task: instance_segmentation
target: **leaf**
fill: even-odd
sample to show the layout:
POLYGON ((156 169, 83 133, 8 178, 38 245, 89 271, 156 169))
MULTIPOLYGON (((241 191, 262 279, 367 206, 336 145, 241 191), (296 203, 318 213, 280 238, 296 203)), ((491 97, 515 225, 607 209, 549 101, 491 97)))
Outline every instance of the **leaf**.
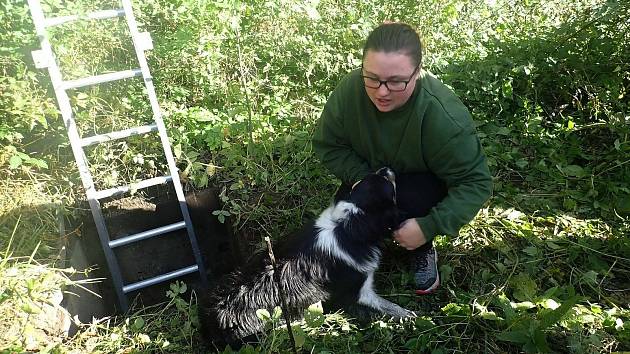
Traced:
POLYGON ((309 6, 305 6, 304 9, 311 21, 317 21, 321 19, 321 17, 319 13, 315 7, 309 6))
POLYGON ((516 315, 515 311, 511 305, 511 303, 505 294, 500 294, 495 300, 502 309, 505 317, 508 321, 511 321, 516 315))
POLYGON ((149 336, 146 334, 142 333, 138 335, 138 338, 141 343, 146 344, 151 342, 151 340, 149 336))
POLYGON ((493 320, 498 321, 503 320, 501 317, 497 316, 495 312, 493 311, 486 311, 481 313, 481 317, 484 319, 489 320, 493 320))
POLYGON ((581 277, 580 279, 585 283, 593 285, 596 285, 597 283, 597 277, 598 273, 597 272, 593 270, 589 270, 589 271, 584 273, 581 277))
POLYGON ((443 348, 439 347, 431 351, 431 354, 444 354, 448 352, 443 348))
POLYGON ((298 325, 292 325, 291 328, 292 331, 296 349, 298 349, 298 353, 302 351, 300 350, 304 345, 306 341, 306 335, 303 329, 298 325))
POLYGON ((625 195, 627 196, 619 197, 617 198, 614 204, 615 204, 615 208, 617 212, 618 213, 622 215, 630 215, 630 195, 625 195))
POLYGON ((609 264, 604 260, 600 257, 595 254, 589 254, 587 258, 588 260, 589 268, 596 271, 605 272, 609 268, 609 264))
MULTIPOLYGON (((540 328, 536 328, 533 333, 532 338, 535 345, 536 349, 537 352, 546 353, 552 352, 551 351, 547 342, 546 334, 540 328)), ((523 348, 527 351, 530 348, 523 348)), ((533 352, 535 350, 530 350, 528 351, 533 352)))
POLYGON ((441 308, 441 309, 445 314, 449 315, 453 315, 458 313, 462 308, 459 304, 454 303, 450 303, 441 308))
POLYGON ((17 155, 13 155, 9 160, 9 168, 11 169, 15 169, 19 167, 22 163, 22 159, 18 156, 17 155))
MULTIPOLYGON (((489 269, 485 268, 484 268, 481 273, 481 277, 483 281, 487 283, 489 282, 493 275, 493 274, 489 269)), ((440 273, 441 274, 442 274, 441 270, 440 273)))
POLYGON ((562 170, 566 175, 574 177, 581 177, 585 175, 584 169, 581 167, 577 165, 569 165, 562 168, 562 170))
POLYGON ((265 321, 266 322, 271 320, 271 315, 267 309, 259 309, 257 310, 256 311, 256 316, 263 321, 265 321))
POLYGON ((558 245, 552 241, 550 240, 546 240, 545 243, 546 246, 553 250, 559 250, 564 248, 558 245))
POLYGON ((453 271, 453 268, 448 264, 442 264, 439 268, 440 272, 441 284, 446 284, 450 278, 451 275, 453 271))
POLYGON ((497 269, 500 273, 506 273, 507 269, 507 268, 503 263, 499 262, 498 261, 495 265, 497 269))
POLYGON ((440 309, 447 315, 469 315, 471 314, 471 310, 468 304, 466 304, 450 303, 440 309))
POLYGON ((549 298, 541 301, 539 303, 543 308, 555 310, 556 309, 560 306, 555 300, 549 298))
POLYGON ((44 161, 40 159, 32 158, 30 158, 24 162, 30 165, 45 169, 49 168, 48 167, 47 163, 44 161))
POLYGON ((528 334, 528 332, 524 330, 513 330, 515 331, 502 332, 497 335, 497 339, 504 341, 506 341, 515 343, 522 344, 526 343, 530 341, 528 334))
POLYGON ((405 342, 404 347, 409 350, 412 350, 417 348, 419 339, 417 338, 412 338, 405 342))
POLYGON ((82 92, 79 92, 75 98, 75 104, 80 107, 82 108, 86 108, 87 104, 87 101, 89 97, 88 95, 82 92))
POLYGON ((619 331, 622 331, 624 328, 624 323, 622 319, 620 318, 616 318, 615 323, 615 329, 619 331))
POLYGON ((559 288, 554 286, 546 290, 544 294, 543 293, 543 297, 548 298, 550 298, 555 295, 559 288))
POLYGON ((511 129, 507 127, 500 127, 496 132, 497 135, 501 135, 506 136, 510 135, 511 129))
POLYGON ((186 292, 187 291, 187 287, 186 283, 181 282, 179 288, 179 293, 182 294, 186 292))
POLYGON ((274 320, 279 320, 282 315, 282 310, 280 306, 276 306, 275 308, 274 306, 272 318, 274 320))
POLYGON ((511 309, 512 308, 516 310, 519 311, 530 309, 535 307, 535 305, 533 302, 529 301, 526 301, 522 302, 514 303, 516 302, 510 302, 511 309))
POLYGON ((317 328, 324 324, 325 320, 323 313, 323 308, 321 302, 310 305, 306 310, 304 314, 304 318, 307 325, 312 328, 317 328))
POLYGON ((514 290, 513 294, 516 299, 522 301, 528 301, 532 300, 535 296, 537 291, 537 285, 534 280, 531 279, 528 274, 524 273, 520 273, 515 277, 511 281, 514 290))
POLYGON ((564 208, 569 210, 573 210, 576 208, 577 204, 578 203, 574 200, 570 198, 566 198, 563 202, 563 206, 564 208))
POLYGON ((430 329, 435 328, 435 324, 430 318, 426 317, 417 317, 414 323, 416 328, 420 330, 426 330, 430 329))
POLYGON ((518 166, 517 167, 521 168, 521 169, 526 167, 528 165, 528 161, 526 159, 522 158, 518 160, 514 163, 518 166))
POLYGON ((590 308, 592 313, 596 314, 600 314, 603 313, 601 306, 597 304, 591 304, 590 308))
POLYGON ((534 246, 530 246, 524 249, 523 248, 523 252, 533 257, 537 256, 539 253, 539 249, 534 246))
POLYGON ((171 283, 170 286, 170 291, 176 294, 178 293, 178 286, 176 282, 175 283, 171 283))
POLYGON ((478 303, 476 303, 473 305, 475 309, 479 311, 479 316, 484 319, 489 320, 503 320, 502 318, 498 317, 494 311, 488 310, 487 306, 482 305, 478 303))
POLYGON ((173 152, 174 154, 176 159, 180 159, 182 155, 182 148, 181 144, 177 144, 173 146, 173 152))
POLYGON ((506 218, 509 220, 516 220, 525 218, 525 214, 520 211, 513 209, 509 209, 505 212, 507 213, 506 218))
POLYGON ((133 323, 133 329, 138 330, 140 330, 145 324, 145 322, 143 318, 139 317, 135 319, 133 323))
POLYGON ((27 313, 28 314, 36 314, 41 312, 41 310, 34 304, 30 302, 24 302, 21 307, 21 310, 27 313))
POLYGON ((504 82, 502 86, 502 93, 504 97, 511 97, 513 93, 512 78, 508 78, 510 79, 505 81, 504 82))
POLYGON ((562 303, 561 306, 556 309, 541 316, 540 320, 540 324, 539 328, 542 330, 546 329, 559 322, 562 318, 581 298, 580 296, 573 296, 567 300, 562 303))

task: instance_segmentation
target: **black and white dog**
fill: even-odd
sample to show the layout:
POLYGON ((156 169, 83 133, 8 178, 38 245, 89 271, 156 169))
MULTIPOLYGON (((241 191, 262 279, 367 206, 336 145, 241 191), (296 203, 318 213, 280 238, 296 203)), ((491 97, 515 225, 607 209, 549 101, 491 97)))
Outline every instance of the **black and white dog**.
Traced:
POLYGON ((240 345, 245 338, 263 330, 263 322, 256 316, 256 309, 271 309, 282 304, 278 284, 285 295, 289 314, 293 320, 301 318, 305 309, 310 305, 322 301, 326 308, 346 309, 355 308, 398 318, 415 317, 414 313, 380 297, 374 290, 374 273, 379 265, 383 241, 398 225, 398 214, 395 198, 395 175, 389 168, 384 168, 367 176, 354 187, 348 200, 339 201, 322 212, 314 223, 304 228, 298 236, 289 241, 294 243, 283 250, 276 250, 278 276, 279 282, 273 277, 273 268, 264 253, 256 260, 218 282, 214 290, 208 294, 200 296, 199 315, 203 340, 214 343, 220 350, 225 344, 240 345))

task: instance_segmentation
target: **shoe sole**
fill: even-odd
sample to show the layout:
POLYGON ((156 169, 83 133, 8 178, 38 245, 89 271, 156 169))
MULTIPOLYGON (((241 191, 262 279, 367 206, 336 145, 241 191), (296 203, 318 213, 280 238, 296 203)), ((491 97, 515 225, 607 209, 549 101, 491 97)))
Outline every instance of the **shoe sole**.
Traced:
MULTIPOLYGON (((436 280, 427 290, 416 289, 414 294, 421 295, 426 295, 434 293, 436 291, 440 284, 440 278, 439 271, 438 269, 436 280)), ((436 262, 436 266, 437 268, 438 257, 437 252, 435 252, 436 262)))
POLYGON ((439 274, 438 277, 436 281, 429 289, 425 290, 421 290, 419 289, 415 290, 415 293, 418 295, 425 295, 434 293, 439 287, 440 284, 439 279, 439 274))

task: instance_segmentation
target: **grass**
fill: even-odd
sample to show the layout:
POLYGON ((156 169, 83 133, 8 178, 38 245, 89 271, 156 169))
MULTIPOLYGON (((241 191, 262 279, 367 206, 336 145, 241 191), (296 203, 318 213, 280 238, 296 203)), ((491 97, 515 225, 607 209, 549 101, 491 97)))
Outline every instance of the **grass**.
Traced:
MULTIPOLYGON (((189 190, 214 185, 222 188, 223 209, 220 213, 256 248, 265 236, 282 237, 325 208, 338 183, 313 157, 309 140, 326 96, 344 73, 358 65, 361 41, 373 26, 385 19, 402 19, 419 28, 426 46, 425 64, 457 92, 472 112, 495 179, 495 195, 458 238, 437 237, 442 284, 436 295, 417 297, 410 292, 412 277, 406 266, 405 252, 390 245, 377 279, 380 294, 422 314, 415 322, 396 323, 385 319, 361 324, 340 314, 324 314, 312 307, 303 322, 294 324, 298 347, 311 352, 454 352, 542 352, 609 353, 630 350, 630 221, 628 97, 630 43, 626 2, 587 0, 540 2, 503 0, 479 2, 427 0, 391 3, 275 0, 249 3, 150 0, 136 9, 140 22, 154 36, 155 50, 148 56, 176 155, 189 190)), ((144 308, 138 305, 125 317, 104 318, 84 325, 73 338, 37 330, 42 309, 54 308, 56 294, 79 286, 59 258, 63 238, 77 237, 77 230, 59 230, 60 220, 77 216, 76 202, 83 195, 64 132, 47 89, 46 76, 25 65, 24 50, 37 45, 23 1, 9 0, 0 14, 0 38, 3 42, 0 75, 0 246, 0 353, 35 351, 55 353, 203 352, 196 330, 195 300, 183 283, 173 283, 162 304, 144 308)), ((71 96, 84 131, 115 128, 138 123, 134 111, 148 112, 141 89, 131 84, 119 87, 94 87, 71 96)), ((159 173, 162 162, 152 140, 137 139, 127 144, 105 145, 91 150, 92 168, 107 186, 159 173)), ((129 61, 129 50, 119 41, 111 38, 105 51, 103 26, 88 26, 75 36, 54 39, 65 43, 63 64, 77 75, 106 71, 129 61)), ((277 314, 270 314, 270 329, 261 335, 258 345, 244 348, 243 352, 290 352, 288 336, 277 314)), ((75 0, 73 12, 110 2, 75 0)), ((61 2, 48 0, 50 7, 67 10, 61 2)))
MULTIPOLYGON (((496 340, 500 333, 518 332, 525 325, 533 328, 561 304, 579 294, 579 302, 543 331, 546 343, 556 350, 579 352, 609 352, 628 348, 628 331, 625 325, 630 320, 628 284, 630 263, 626 236, 628 229, 596 219, 583 219, 568 215, 532 215, 513 209, 504 209, 490 203, 457 239, 437 238, 443 287, 434 296, 414 297, 409 290, 411 276, 402 261, 405 253, 393 247, 388 248, 388 257, 378 275, 378 289, 389 299, 420 312, 423 316, 413 324, 378 321, 364 326, 337 314, 325 315, 323 323, 303 323, 303 348, 320 352, 324 350, 335 352, 431 351, 512 352, 534 340, 535 331, 524 333, 514 341, 496 340)), ((2 347, 18 352, 29 348, 48 349, 60 352, 196 352, 200 342, 196 335, 195 300, 186 301, 181 297, 182 285, 172 286, 169 301, 153 307, 136 309, 125 318, 111 318, 85 325, 80 333, 69 340, 49 335, 39 342, 27 334, 31 317, 27 316, 45 301, 44 293, 70 287, 66 270, 55 269, 53 264, 39 265, 33 257, 14 257, 6 252, 0 263, 3 299, 0 313, 12 327, 4 330, 2 347)), ((289 351, 285 329, 265 333, 261 340, 262 350, 289 351)), ((14 229, 13 235, 17 234, 22 221, 14 229)), ((19 245, 13 244, 7 247, 13 249, 19 245)))

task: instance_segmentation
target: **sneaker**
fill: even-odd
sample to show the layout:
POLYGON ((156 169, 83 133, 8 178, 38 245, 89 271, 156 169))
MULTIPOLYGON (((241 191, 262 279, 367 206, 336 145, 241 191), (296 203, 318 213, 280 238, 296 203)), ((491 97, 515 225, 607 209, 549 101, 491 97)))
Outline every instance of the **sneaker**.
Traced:
POLYGON ((423 295, 432 293, 439 287, 439 272, 437 266, 437 253, 434 247, 425 250, 424 249, 416 251, 413 261, 414 277, 416 288, 416 294, 423 295))

